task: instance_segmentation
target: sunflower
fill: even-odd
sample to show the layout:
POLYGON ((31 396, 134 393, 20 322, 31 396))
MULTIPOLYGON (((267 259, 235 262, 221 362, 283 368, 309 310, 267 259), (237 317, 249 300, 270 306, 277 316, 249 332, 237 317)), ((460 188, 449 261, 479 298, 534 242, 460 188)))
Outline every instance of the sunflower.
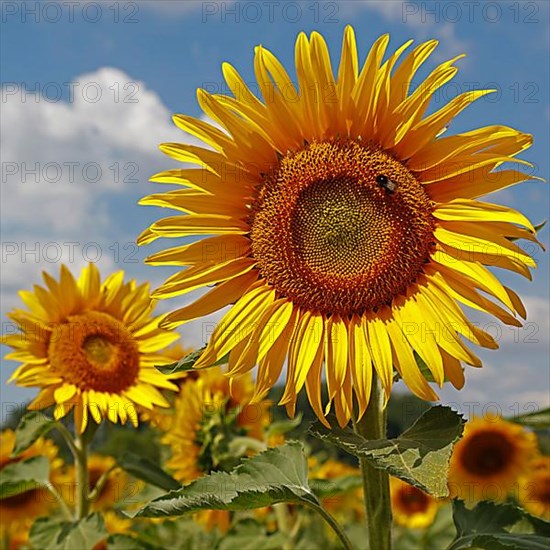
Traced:
POLYGON ((168 403, 158 388, 177 389, 175 385, 154 368, 154 364, 163 364, 168 361, 156 352, 177 339, 178 335, 157 327, 160 317, 152 317, 153 305, 149 297, 149 285, 143 284, 138 287, 134 281, 124 282, 124 271, 113 273, 101 284, 99 272, 94 264, 88 264, 77 281, 66 267, 62 265, 59 282, 44 272, 45 288, 35 285, 33 292, 21 290, 20 295, 28 310, 15 309, 9 315, 19 328, 21 333, 4 336, 2 341, 16 350, 5 357, 22 363, 9 379, 22 386, 37 386, 43 389, 30 405, 29 409, 41 409, 55 404, 54 415, 57 420, 74 409, 75 423, 80 434, 86 429, 89 413, 97 424, 104 418, 124 424, 128 419, 137 427, 138 421, 136 408, 150 409, 156 406, 167 407, 168 403))
POLYGON ((198 378, 187 382, 181 386, 180 392, 176 397, 171 425, 161 441, 171 448, 171 457, 167 462, 167 466, 173 469, 175 478, 185 483, 221 467, 223 459, 235 460, 227 448, 230 442, 227 435, 244 436, 263 441, 265 428, 269 422, 269 407, 271 403, 267 401, 250 404, 254 389, 251 375, 246 375, 229 380, 219 367, 202 371, 198 378))
POLYGON ((390 477, 391 501, 393 516, 396 524, 408 528, 425 528, 432 524, 435 518, 439 505, 437 500, 423 491, 404 482, 397 478, 390 477))
POLYGON ((360 418, 368 406, 375 372, 389 397, 396 369, 413 393, 430 402, 438 398, 417 367, 414 352, 422 358, 440 387, 446 378, 459 389, 464 383, 462 363, 479 367, 482 361, 464 344, 462 337, 484 348, 498 348, 495 339, 469 322, 458 303, 492 314, 505 323, 519 327, 526 312, 518 296, 500 282, 486 266, 499 266, 529 278, 535 263, 511 238, 535 239, 532 222, 515 210, 476 200, 481 196, 534 177, 515 169, 494 170, 506 162, 532 166, 514 157, 532 144, 531 136, 504 126, 490 126, 440 138, 452 119, 471 103, 494 90, 468 91, 426 117, 431 96, 455 75, 457 56, 439 66, 413 91, 409 83, 436 47, 435 39, 418 45, 398 64, 411 40, 382 62, 390 36, 380 36, 360 68, 353 28, 346 27, 337 76, 333 71, 327 46, 320 34, 299 34, 295 49, 297 86, 274 55, 262 46, 255 49, 254 68, 262 98, 255 97, 233 66, 223 63, 223 74, 233 97, 198 90, 199 105, 218 127, 185 115, 174 116, 175 125, 204 142, 205 147, 176 143, 161 144, 161 150, 174 159, 197 166, 165 171, 152 177, 152 182, 178 184, 182 188, 145 197, 141 204, 172 208, 177 214, 154 222, 137 240, 144 245, 158 238, 209 237, 152 254, 148 264, 184 266, 152 294, 155 298, 173 298, 208 285, 214 287, 196 301, 169 314, 160 326, 173 327, 233 304, 217 325, 196 368, 208 366, 229 353, 229 375, 243 374, 258 365, 255 394, 259 399, 276 383, 287 359, 286 386, 280 401, 293 416, 298 392, 305 386, 311 405, 322 422, 332 407, 341 426, 351 419, 355 393, 360 418), (328 402, 323 406, 320 390, 323 364, 328 386, 328 402))
MULTIPOLYGON (((30 528, 35 518, 47 515, 56 507, 55 497, 45 488, 34 488, 16 495, 0 498, 0 535, 7 538, 15 549, 27 541, 30 528)), ((54 443, 48 439, 40 438, 29 448, 17 456, 11 456, 15 442, 15 433, 11 430, 5 430, 0 435, 0 473, 8 465, 37 456, 44 456, 48 459, 50 466, 49 481, 57 488, 61 486, 65 479, 63 472, 63 461, 58 456, 58 450, 54 443)))
POLYGON ((550 456, 545 455, 543 456, 538 456, 532 460, 529 466, 527 475, 520 479, 519 488, 519 499, 522 506, 532 514, 539 516, 550 522, 550 456))
MULTIPOLYGON (((153 427, 158 429, 164 432, 168 431, 172 421, 173 409, 171 408, 159 408, 147 409, 141 408, 139 416, 141 421, 149 424, 153 427)), ((164 358, 170 362, 177 362, 194 350, 191 348, 185 348, 179 343, 177 343, 161 351, 164 358)), ((181 384, 195 377, 196 372, 181 371, 165 376, 170 380, 177 384, 181 384)))
POLYGON ((496 418, 487 419, 475 418, 467 422, 462 439, 456 444, 450 461, 449 488, 451 496, 460 498, 467 501, 494 499, 499 500, 505 499, 519 477, 527 471, 529 462, 536 452, 537 444, 536 436, 521 426, 496 418))

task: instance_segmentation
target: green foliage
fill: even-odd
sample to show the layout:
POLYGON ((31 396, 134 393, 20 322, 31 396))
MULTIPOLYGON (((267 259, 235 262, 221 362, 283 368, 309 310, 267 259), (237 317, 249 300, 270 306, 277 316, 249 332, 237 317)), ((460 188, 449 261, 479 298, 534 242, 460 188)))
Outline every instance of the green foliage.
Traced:
POLYGON ((323 499, 337 496, 362 487, 362 476, 358 475, 349 475, 338 478, 324 479, 310 479, 309 482, 310 488, 319 499, 323 499))
MULTIPOLYGON (((191 352, 178 361, 167 365, 156 365, 157 370, 166 375, 169 375, 180 372, 188 371, 193 369, 195 364, 201 356, 206 348, 206 345, 201 348, 191 352)), ((225 364, 228 362, 228 354, 211 365, 203 368, 208 368, 225 364)))
POLYGON ((103 518, 100 513, 95 513, 77 522, 57 521, 52 518, 40 518, 34 522, 30 532, 30 543, 33 548, 41 548, 51 550, 72 550, 79 549, 86 550, 91 549, 98 543, 107 538, 108 535, 105 529, 103 518))
POLYGON ((280 533, 269 534, 261 523, 251 518, 245 518, 234 525, 227 534, 219 542, 216 547, 216 550, 278 550, 284 547, 286 541, 286 537, 280 533))
POLYGON ((133 476, 161 489, 168 491, 178 489, 182 485, 153 462, 148 459, 129 452, 126 452, 118 461, 118 465, 133 476))
POLYGON ((243 461, 230 473, 216 472, 196 480, 184 488, 169 493, 150 502, 135 515, 139 517, 156 517, 177 516, 190 512, 208 509, 225 510, 245 510, 267 506, 280 502, 298 503, 319 506, 319 502, 309 487, 307 477, 307 460, 300 442, 290 442, 283 446, 271 449, 243 461))
POLYGON ((49 480, 49 471, 50 467, 48 458, 43 456, 37 456, 12 463, 1 469, 0 486, 0 499, 8 498, 48 484, 49 480))
POLYGON ((12 456, 16 456, 26 450, 39 438, 55 427, 56 422, 39 411, 32 411, 25 414, 20 420, 15 432, 15 444, 12 452, 12 456))
POLYGON ((451 506, 447 505, 440 508, 433 523, 428 527, 421 529, 413 529, 401 527, 397 527, 395 530, 396 535, 394 545, 394 550, 440 550, 447 549, 452 542, 456 535, 456 530, 453 523, 451 506))
POLYGON ((128 535, 118 534, 113 535, 109 536, 107 543, 108 550, 155 550, 156 547, 151 545, 144 541, 140 539, 128 535))
POLYGON ((508 420, 534 429, 545 429, 550 428, 550 408, 548 408, 543 410, 534 412, 519 416, 509 418, 508 420))
MULTIPOLYGON (((438 406, 430 409, 417 420, 414 425, 397 438, 368 441, 348 427, 342 429, 336 426, 329 430, 317 420, 310 429, 313 435, 338 446, 349 453, 369 461, 373 467, 386 470, 392 475, 437 497, 444 497, 448 495, 447 480, 448 465, 452 450, 463 431, 464 421, 461 416, 447 407, 438 406)), ((336 420, 332 419, 331 425, 336 425, 336 420)))
POLYGON ((497 504, 493 502, 484 501, 477 504, 474 509, 468 510, 463 501, 455 500, 453 504, 453 519, 458 533, 449 550, 457 550, 473 548, 480 548, 490 550, 548 550, 548 542, 550 535, 550 523, 534 517, 523 510, 511 504, 497 504))
POLYGON ((267 439, 268 437, 285 434, 291 432, 300 426, 302 422, 303 415, 300 413, 293 418, 285 418, 273 422, 267 427, 266 434, 267 439))

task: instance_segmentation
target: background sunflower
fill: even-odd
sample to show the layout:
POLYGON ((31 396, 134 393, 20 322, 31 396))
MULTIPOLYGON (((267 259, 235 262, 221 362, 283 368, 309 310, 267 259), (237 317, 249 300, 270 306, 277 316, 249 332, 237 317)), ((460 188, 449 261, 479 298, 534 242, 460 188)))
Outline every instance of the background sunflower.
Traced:
POLYGON ((42 409, 55 404, 54 415, 56 419, 62 418, 74 409, 75 423, 80 434, 85 430, 90 415, 98 425, 104 417, 114 422, 138 424, 137 407, 151 409, 155 406, 168 407, 168 402, 158 389, 178 389, 175 385, 155 369, 154 365, 169 362, 157 352, 178 338, 174 333, 158 328, 159 318, 151 316, 154 306, 149 297, 148 284, 138 286, 134 281, 124 282, 124 273, 120 271, 112 274, 102 283, 95 264, 88 264, 77 281, 66 267, 62 265, 59 282, 44 272, 46 288, 35 285, 34 291, 21 291, 20 296, 27 309, 15 309, 8 315, 16 324, 20 333, 3 336, 2 342, 15 350, 5 357, 23 363, 9 379, 22 386, 42 388, 39 394, 27 408, 42 409))

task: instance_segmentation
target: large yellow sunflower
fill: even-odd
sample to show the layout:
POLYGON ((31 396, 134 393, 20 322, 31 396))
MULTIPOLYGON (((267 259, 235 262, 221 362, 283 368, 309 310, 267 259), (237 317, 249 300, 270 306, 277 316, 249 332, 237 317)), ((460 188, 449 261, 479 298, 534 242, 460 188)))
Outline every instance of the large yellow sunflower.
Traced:
POLYGON ((449 490, 452 497, 457 497, 467 501, 484 500, 504 500, 521 475, 525 474, 537 448, 537 442, 535 434, 518 425, 496 418, 487 419, 475 418, 466 423, 463 437, 455 446, 450 462, 449 479, 449 490))
POLYGON ((393 476, 390 480, 392 512, 396 524, 409 528, 423 528, 427 527, 433 523, 439 507, 438 501, 433 497, 419 489, 408 484, 393 476))
MULTIPOLYGON (((35 488, 18 494, 0 499, 0 536, 10 540, 13 548, 22 545, 27 541, 30 528, 36 517, 48 515, 57 505, 55 498, 46 488, 35 488)), ((11 430, 5 430, 0 435, 0 476, 3 469, 8 465, 37 456, 45 456, 48 460, 50 465, 49 482, 59 491, 65 479, 63 472, 63 461, 58 456, 58 449, 50 439, 39 438, 33 445, 16 457, 11 456, 15 442, 15 433, 11 430)))
POLYGON ((326 42, 318 33, 298 35, 295 51, 297 86, 274 55, 260 45, 255 51, 254 68, 262 100, 255 96, 232 65, 223 64, 223 74, 233 97, 198 91, 199 105, 222 129, 186 115, 175 115, 176 126, 205 142, 205 147, 175 143, 162 144, 161 150, 186 166, 154 175, 152 182, 178 184, 182 188, 145 197, 141 204, 172 208, 179 213, 154 223, 138 237, 141 245, 161 237, 176 238, 215 235, 153 254, 149 264, 184 266, 152 294, 157 298, 171 298, 208 285, 214 288, 193 303, 171 313, 162 326, 172 327, 234 304, 219 322, 197 367, 207 366, 230 352, 229 373, 236 376, 258 365, 256 396, 262 396, 277 380, 287 359, 286 387, 281 401, 293 415, 297 393, 305 386, 311 405, 321 420, 332 406, 342 426, 350 420, 355 393, 360 418, 368 405, 374 371, 390 396, 394 366, 412 391, 425 400, 438 399, 416 365, 414 351, 424 360, 439 386, 447 377, 458 389, 465 383, 461 363, 482 366, 461 337, 488 349, 498 347, 492 337, 469 322, 458 303, 489 313, 516 327, 526 312, 518 296, 500 282, 486 266, 498 266, 528 277, 535 261, 507 237, 535 240, 532 222, 515 210, 475 199, 532 177, 514 168, 496 171, 504 162, 532 166, 514 157, 532 144, 531 136, 504 126, 490 126, 447 137, 440 137, 452 119, 468 105, 492 90, 468 91, 426 117, 431 96, 455 75, 458 56, 435 68, 414 91, 409 84, 438 44, 435 40, 420 44, 402 59, 410 40, 383 61, 390 37, 384 34, 375 42, 362 67, 359 63, 353 28, 346 27, 338 73, 333 72, 326 42), (328 385, 328 404, 324 408, 320 393, 323 364, 328 385))
POLYGON ((546 455, 541 455, 533 459, 529 465, 526 475, 520 479, 519 486, 519 499, 522 506, 532 514, 539 516, 550 522, 550 456, 546 455))
POLYGON ((21 291, 20 295, 28 310, 15 309, 9 315, 21 332, 4 336, 2 342, 15 349, 5 358, 22 362, 9 379, 22 386, 35 386, 43 388, 28 408, 39 409, 55 405, 54 414, 56 419, 63 417, 74 407, 75 423, 80 433, 87 427, 89 413, 97 424, 104 418, 124 423, 129 419, 136 426, 138 422, 137 408, 167 407, 168 403, 158 388, 178 389, 157 370, 154 365, 169 362, 158 352, 179 337, 175 334, 158 327, 159 317, 152 317, 153 304, 149 297, 149 287, 146 283, 139 286, 132 280, 124 283, 124 271, 113 273, 101 284, 99 272, 94 264, 88 264, 77 281, 66 267, 62 265, 59 282, 44 272, 45 288, 35 285, 34 291, 21 291))

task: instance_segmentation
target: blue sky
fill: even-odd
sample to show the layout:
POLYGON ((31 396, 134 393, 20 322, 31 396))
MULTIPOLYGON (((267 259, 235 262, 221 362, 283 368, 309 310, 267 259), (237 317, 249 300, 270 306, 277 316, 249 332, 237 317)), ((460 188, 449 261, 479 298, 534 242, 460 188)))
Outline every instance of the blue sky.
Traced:
MULTIPOLYGON (((412 37, 417 42, 434 36, 442 42, 424 71, 433 70, 434 64, 464 52, 460 73, 433 101, 434 110, 459 93, 475 87, 498 88, 498 93, 478 101, 453 122, 448 132, 458 132, 489 124, 506 124, 535 135, 535 145, 522 156, 535 164, 535 174, 549 180, 549 2, 383 2, 355 0, 350 2, 196 2, 192 1, 108 2, 3 2, 1 16, 2 148, 2 315, 17 303, 16 291, 38 282, 41 268, 56 273, 62 260, 76 271, 90 258, 106 271, 123 267, 131 276, 157 284, 171 271, 142 265, 143 258, 155 249, 137 250, 133 244, 136 235, 161 212, 136 205, 138 198, 156 189, 146 181, 155 171, 176 166, 157 151, 158 142, 186 140, 186 136, 173 127, 169 114, 178 112, 201 116, 196 100, 196 87, 221 88, 221 63, 227 60, 237 67, 247 82, 253 82, 253 47, 259 43, 272 50, 292 72, 294 40, 300 31, 319 30, 327 39, 335 64, 339 57, 343 29, 347 23, 355 26, 362 61, 376 37, 390 31, 392 48, 412 37)), ((550 384, 548 357, 549 254, 535 251, 539 266, 532 283, 508 275, 503 278, 525 297, 529 315, 525 330, 490 327, 500 340, 502 351, 481 354, 487 364, 482 371, 468 372, 466 389, 461 394, 444 389, 444 399, 455 402, 498 402, 504 409, 547 404, 550 384)), ((517 207, 537 223, 548 217, 548 184, 530 182, 492 196, 490 200, 517 207)), ((19 402, 34 393, 4 384, 15 364, 2 362, 2 404, 19 402)), ((198 346, 215 317, 182 327, 185 341, 198 346)), ((182 299, 159 305, 164 310, 181 305, 182 299)), ((548 228, 539 237, 548 245, 548 228)))

